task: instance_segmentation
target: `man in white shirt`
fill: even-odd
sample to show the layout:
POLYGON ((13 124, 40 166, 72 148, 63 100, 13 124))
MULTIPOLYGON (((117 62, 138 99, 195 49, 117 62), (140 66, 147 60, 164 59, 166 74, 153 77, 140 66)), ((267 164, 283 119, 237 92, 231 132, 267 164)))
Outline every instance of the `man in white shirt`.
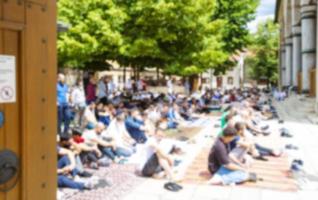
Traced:
POLYGON ((81 80, 77 80, 77 82, 75 86, 72 91, 71 96, 71 103, 72 105, 75 109, 76 114, 75 115, 74 120, 77 125, 80 126, 82 125, 82 117, 86 106, 86 102, 85 93, 83 86, 83 82, 81 80))
POLYGON ((117 147, 115 142, 114 141, 110 141, 110 142, 103 139, 102 140, 101 134, 105 129, 105 127, 103 123, 97 123, 97 124, 94 129, 86 129, 83 134, 82 136, 84 139, 86 144, 90 146, 97 146, 103 153, 105 155, 114 161, 115 161, 116 156, 111 153, 116 150, 117 147))
POLYGON ((169 79, 167 82, 168 93, 171 94, 173 94, 174 90, 173 80, 170 78, 169 79))
POLYGON ((115 155, 119 157, 130 157, 132 154, 134 150, 133 149, 134 141, 130 136, 126 128, 125 123, 125 115, 122 111, 118 111, 115 118, 110 124, 108 128, 102 133, 102 137, 112 139, 112 140, 116 145, 116 149, 114 152, 115 155))

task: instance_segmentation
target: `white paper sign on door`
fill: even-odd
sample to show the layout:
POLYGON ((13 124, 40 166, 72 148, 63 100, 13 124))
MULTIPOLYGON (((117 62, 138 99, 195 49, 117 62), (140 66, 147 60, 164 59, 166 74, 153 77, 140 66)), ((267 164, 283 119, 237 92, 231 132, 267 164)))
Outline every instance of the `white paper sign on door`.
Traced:
POLYGON ((0 55, 0 103, 15 103, 16 101, 16 60, 15 56, 4 55, 0 55))

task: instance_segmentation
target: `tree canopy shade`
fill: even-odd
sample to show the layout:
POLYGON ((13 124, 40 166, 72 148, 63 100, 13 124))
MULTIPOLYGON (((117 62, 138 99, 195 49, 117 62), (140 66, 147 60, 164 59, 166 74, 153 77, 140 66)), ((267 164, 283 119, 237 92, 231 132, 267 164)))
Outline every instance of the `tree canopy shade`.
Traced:
POLYGON ((233 0, 232 4, 228 4, 226 0, 98 0, 59 0, 58 4, 59 10, 59 19, 71 25, 69 32, 59 34, 58 49, 60 66, 75 67, 91 67, 96 64, 101 64, 109 60, 115 60, 124 66, 130 66, 140 69, 148 67, 156 67, 161 68, 168 74, 174 74, 187 76, 201 73, 211 68, 219 68, 224 69, 224 64, 235 49, 239 49, 245 42, 243 37, 246 33, 246 24, 251 18, 255 2, 246 7, 242 7, 241 1, 245 2, 244 6, 256 0, 243 0, 237 1, 233 0))
POLYGON ((268 19, 267 21, 259 24, 257 32, 252 36, 252 43, 249 48, 251 55, 246 58, 246 63, 248 70, 248 75, 253 79, 258 81, 264 79, 268 80, 269 83, 276 84, 278 79, 278 55, 279 33, 279 29, 277 24, 274 24, 272 19, 268 19))

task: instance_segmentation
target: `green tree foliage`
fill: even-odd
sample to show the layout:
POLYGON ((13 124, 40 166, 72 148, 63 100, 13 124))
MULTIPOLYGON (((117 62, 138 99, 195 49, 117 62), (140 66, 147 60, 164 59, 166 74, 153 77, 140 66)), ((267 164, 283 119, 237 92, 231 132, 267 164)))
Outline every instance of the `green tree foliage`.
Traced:
MULTIPOLYGON (((216 0, 216 6, 215 10, 213 14, 213 20, 224 20, 224 25, 221 30, 222 39, 224 42, 223 50, 228 54, 231 55, 235 54, 242 50, 249 44, 250 40, 250 36, 247 24, 255 18, 256 9, 259 4, 260 0, 216 0)), ((229 69, 236 65, 235 63, 229 59, 222 63, 216 66, 215 67, 215 75, 223 74, 229 69)))
POLYGON ((69 24, 71 27, 67 32, 59 34, 58 42, 59 66, 78 67, 92 66, 105 64, 105 60, 113 57, 118 54, 120 46, 123 44, 121 33, 122 25, 125 21, 127 17, 126 13, 114 4, 113 0, 58 0, 58 19, 69 24))
POLYGON ((222 62, 227 58, 222 50, 223 44, 221 43, 220 28, 223 24, 220 20, 211 21, 212 16, 211 12, 214 8, 214 0, 162 0, 158 1, 150 0, 117 0, 118 5, 124 8, 129 17, 124 26, 124 30, 122 34, 125 42, 121 49, 121 53, 119 59, 123 63, 127 62, 132 66, 151 66, 162 67, 168 74, 188 75, 197 74, 222 62))
POLYGON ((247 24, 255 18, 255 11, 259 4, 260 0, 216 0, 216 7, 215 11, 213 15, 213 19, 216 20, 221 19, 225 21, 225 24, 222 29, 222 38, 225 42, 224 50, 225 50, 231 54, 236 52, 237 50, 241 50, 248 44, 249 40, 249 32, 247 24))
MULTIPOLYGON (((227 0, 113 0, 59 0, 58 4, 59 10, 59 20, 71 24, 69 32, 59 34, 58 47, 60 66, 81 67, 91 67, 104 64, 106 60, 116 60, 123 66, 131 66, 142 70, 147 67, 160 67, 167 73, 187 76, 201 73, 211 68, 221 67, 224 71, 224 66, 233 50, 243 43, 241 37, 245 34, 247 21, 249 21, 254 3, 247 7, 242 7, 241 1, 233 1, 233 5, 226 4, 227 0), (233 34, 237 37, 232 38, 233 34)), ((252 0, 241 0, 246 3, 252 0)))
POLYGON ((278 79, 278 54, 279 34, 279 30, 278 25, 273 23, 272 19, 268 19, 267 21, 259 24, 257 32, 252 36, 252 43, 249 48, 250 54, 247 58, 246 63, 248 70, 248 74, 252 79, 257 80, 263 80, 265 79, 269 81, 269 83, 276 84, 278 79))

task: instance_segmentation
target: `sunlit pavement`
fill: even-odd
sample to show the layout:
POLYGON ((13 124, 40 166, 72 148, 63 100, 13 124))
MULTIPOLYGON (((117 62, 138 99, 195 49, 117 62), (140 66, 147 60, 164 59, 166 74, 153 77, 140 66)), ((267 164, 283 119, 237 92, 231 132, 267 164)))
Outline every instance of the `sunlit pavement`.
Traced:
MULTIPOLYGON (((122 199, 129 200, 206 200, 259 200, 269 200, 273 199, 286 200, 312 200, 317 198, 318 194, 318 144, 318 126, 311 123, 315 120, 316 115, 312 113, 313 105, 312 100, 300 101, 298 97, 294 96, 283 102, 276 102, 274 103, 279 112, 280 118, 285 120, 284 124, 279 124, 275 121, 269 123, 273 127, 277 129, 283 127, 287 128, 294 137, 289 139, 284 139, 284 144, 282 144, 282 149, 287 144, 292 144, 298 146, 300 150, 286 150, 286 152, 289 156, 289 160, 291 163, 293 159, 302 159, 304 162, 304 167, 303 172, 294 174, 299 190, 296 192, 290 192, 278 191, 256 188, 247 188, 235 186, 230 186, 224 187, 205 185, 183 184, 183 190, 176 192, 170 192, 164 189, 163 186, 166 181, 149 179, 135 189, 125 197, 122 199)), ((205 135, 204 131, 211 130, 211 125, 207 125, 206 129, 202 131, 201 136, 205 135)), ((194 158, 189 158, 190 162, 194 158)))

